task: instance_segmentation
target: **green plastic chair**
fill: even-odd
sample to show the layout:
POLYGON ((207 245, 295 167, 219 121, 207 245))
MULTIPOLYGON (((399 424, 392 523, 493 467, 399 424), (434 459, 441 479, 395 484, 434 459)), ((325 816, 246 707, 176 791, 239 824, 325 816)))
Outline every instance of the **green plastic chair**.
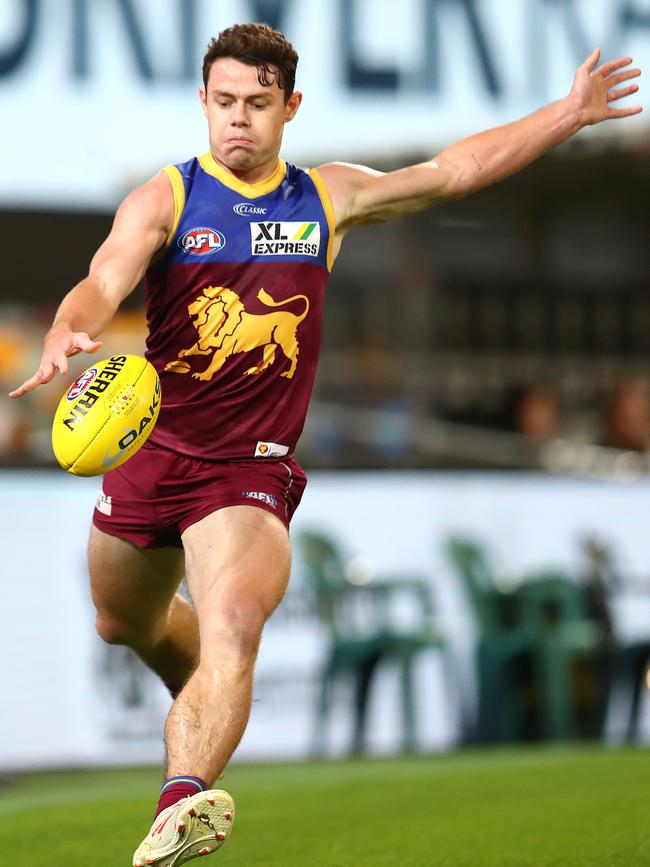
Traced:
MULTIPOLYGON (((523 623, 535 634, 534 667, 540 698, 542 734, 546 739, 557 741, 570 740, 576 738, 577 702, 575 674, 577 665, 581 660, 593 665, 603 664, 607 654, 606 636, 602 624, 588 615, 583 588, 559 572, 545 571, 530 577, 517 591, 519 606, 523 623)), ((595 701, 595 714, 601 718, 605 702, 595 701)), ((598 720, 598 729, 602 728, 602 719, 598 720)))
POLYGON ((426 650, 444 650, 447 640, 435 624, 433 599, 430 586, 422 580, 406 576, 395 576, 361 585, 351 583, 347 578, 345 562, 339 546, 329 535, 312 531, 300 531, 294 539, 302 567, 302 573, 312 591, 317 613, 328 634, 328 649, 320 677, 313 745, 314 754, 325 753, 333 687, 340 677, 352 677, 354 685, 354 717, 351 747, 353 753, 365 752, 368 698, 373 677, 379 665, 386 660, 396 661, 399 667, 403 726, 403 750, 412 752, 417 746, 413 676, 413 664, 417 655, 426 650), (418 612, 417 623, 408 628, 401 628, 394 623, 394 605, 408 596, 418 612))
POLYGON ((487 743, 506 743, 523 738, 525 725, 524 674, 530 665, 535 644, 535 632, 520 621, 516 595, 499 590, 495 585, 494 572, 483 546, 474 539, 454 535, 445 541, 445 550, 464 588, 473 611, 478 632, 475 655, 478 690, 478 707, 474 724, 466 724, 465 739, 470 742, 487 743))
POLYGON ((590 533, 581 538, 581 546, 586 562, 586 599, 589 611, 602 625, 606 649, 606 659, 600 669, 600 681, 607 691, 602 714, 604 726, 608 703, 612 701, 624 708, 622 729, 618 731, 608 731, 608 741, 636 743, 640 732, 642 699, 646 686, 646 674, 650 658, 650 639, 643 637, 628 639, 616 635, 609 606, 611 597, 639 591, 622 570, 611 544, 596 534, 590 533))

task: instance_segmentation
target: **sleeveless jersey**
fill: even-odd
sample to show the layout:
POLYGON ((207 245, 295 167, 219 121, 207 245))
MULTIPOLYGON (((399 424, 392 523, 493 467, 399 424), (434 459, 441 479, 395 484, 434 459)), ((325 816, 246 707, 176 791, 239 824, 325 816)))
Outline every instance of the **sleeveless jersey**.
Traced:
POLYGON ((240 183, 208 154, 165 169, 173 186, 175 209, 174 225, 161 255, 151 264, 144 278, 149 332, 146 355, 161 376, 162 407, 150 441, 178 453, 207 460, 280 459, 293 451, 302 430, 313 385, 320 346, 324 293, 331 265, 334 218, 328 194, 317 170, 306 171, 280 160, 272 176, 256 184, 240 183))

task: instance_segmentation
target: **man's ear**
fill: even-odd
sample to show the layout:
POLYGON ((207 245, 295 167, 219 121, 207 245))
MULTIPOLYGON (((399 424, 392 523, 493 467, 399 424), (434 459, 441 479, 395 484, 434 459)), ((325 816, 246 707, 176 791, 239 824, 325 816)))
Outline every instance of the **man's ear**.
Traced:
POLYGON ((285 122, 291 121, 296 114, 301 103, 303 96, 300 91, 294 91, 287 102, 285 108, 285 122))
POLYGON ((204 87, 200 87, 198 93, 201 104, 203 113, 207 119, 207 97, 206 92, 204 87))

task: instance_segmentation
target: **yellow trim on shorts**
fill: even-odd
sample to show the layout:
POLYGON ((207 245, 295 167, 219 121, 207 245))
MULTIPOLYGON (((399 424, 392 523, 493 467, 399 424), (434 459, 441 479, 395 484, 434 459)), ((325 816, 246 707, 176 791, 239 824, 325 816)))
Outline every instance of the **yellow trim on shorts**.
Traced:
POLYGON ((286 176, 286 163, 280 158, 272 174, 264 180, 250 184, 242 182, 216 162, 210 151, 198 156, 198 161, 205 172, 214 177, 227 187, 250 199, 256 198, 267 194, 278 188, 286 176))
POLYGON ((174 164, 164 167, 163 171, 166 173, 171 183, 174 201, 174 218, 172 226, 165 241, 165 246, 169 246, 176 232, 185 204, 185 189, 181 174, 177 167, 174 164))
POLYGON ((309 170, 309 174, 317 191, 328 222, 329 236, 327 250, 327 269, 331 272, 333 265, 333 245, 336 228, 336 224, 333 207, 329 193, 320 173, 317 169, 313 168, 309 170))

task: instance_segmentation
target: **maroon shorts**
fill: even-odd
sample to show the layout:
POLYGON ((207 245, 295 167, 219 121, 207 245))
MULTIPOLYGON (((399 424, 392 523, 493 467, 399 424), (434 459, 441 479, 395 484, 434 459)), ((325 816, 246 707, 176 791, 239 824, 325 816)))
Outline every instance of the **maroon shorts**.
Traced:
POLYGON ((182 547, 181 536, 185 529, 220 508, 236 505, 252 505, 267 510, 278 517, 287 527, 299 503, 306 484, 304 471, 291 455, 282 461, 271 461, 264 459, 222 462, 210 462, 188 457, 145 443, 141 449, 122 466, 105 475, 93 517, 94 525, 105 533, 125 539, 142 548, 182 547))

